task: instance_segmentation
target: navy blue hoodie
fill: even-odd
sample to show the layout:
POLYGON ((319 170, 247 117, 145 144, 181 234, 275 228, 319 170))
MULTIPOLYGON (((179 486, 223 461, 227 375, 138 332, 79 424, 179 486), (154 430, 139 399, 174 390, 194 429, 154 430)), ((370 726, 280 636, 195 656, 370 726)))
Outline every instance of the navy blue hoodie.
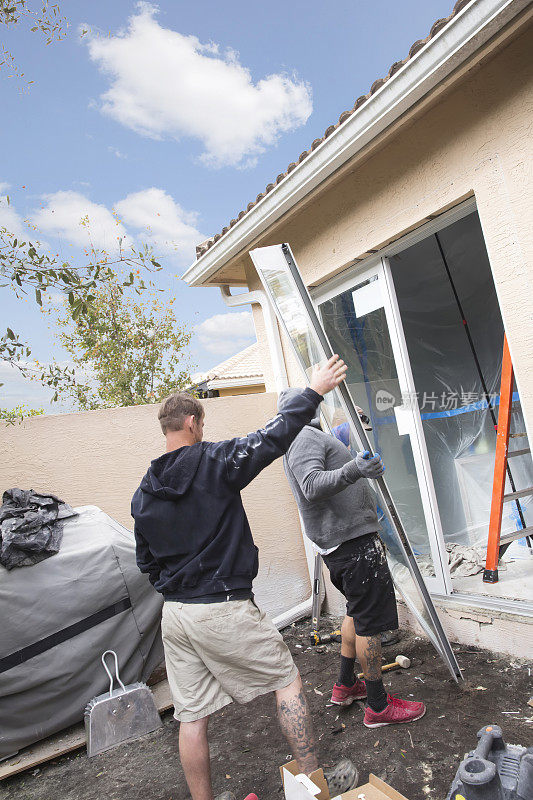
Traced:
POLYGON ((258 569, 258 557, 240 495, 241 490, 275 459, 283 455, 302 428, 314 417, 322 397, 308 387, 295 397, 262 429, 243 437, 217 443, 201 442, 168 452, 153 461, 132 499, 131 513, 135 521, 137 563, 141 571, 147 573, 153 585, 168 600, 209 602, 229 593, 249 593, 258 569))

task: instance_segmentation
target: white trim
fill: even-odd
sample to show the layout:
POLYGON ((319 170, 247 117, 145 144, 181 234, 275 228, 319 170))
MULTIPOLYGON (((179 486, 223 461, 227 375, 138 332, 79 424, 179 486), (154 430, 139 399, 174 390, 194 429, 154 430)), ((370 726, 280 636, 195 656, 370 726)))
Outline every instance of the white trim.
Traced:
MULTIPOLYGON (((439 516, 434 514, 433 499, 428 474, 429 462, 425 448, 425 440, 421 437, 415 414, 412 409, 405 408, 405 417, 407 425, 405 432, 409 439, 414 463, 422 510, 425 523, 432 562, 435 572, 435 576, 423 576, 430 593, 442 593, 451 590, 451 585, 447 579, 447 569, 442 560, 440 544, 443 540, 439 516)), ((405 342, 402 338, 403 332, 393 286, 385 259, 381 258, 362 272, 358 270, 356 276, 352 275, 350 290, 359 282, 368 280, 371 276, 376 276, 381 287, 382 305, 386 318, 387 330, 390 339, 399 387, 403 395, 413 391, 412 380, 405 342)), ((320 318, 319 305, 326 301, 321 297, 312 301, 320 318)))
POLYGON ((485 44, 509 22, 529 5, 529 0, 474 0, 461 11, 412 58, 354 113, 312 152, 224 235, 216 242, 184 273, 183 278, 189 285, 198 286, 205 282, 230 259, 245 248, 278 219, 361 150, 433 89, 485 44))
POLYGON ((233 296, 228 285, 222 285, 220 291, 223 301, 228 307, 232 308, 250 304, 258 304, 262 311, 272 366, 275 387, 278 394, 289 386, 278 324, 272 304, 266 293, 262 290, 256 290, 233 296))
POLYGON ((258 377, 249 378, 243 377, 226 379, 222 377, 207 381, 207 385, 208 389, 215 389, 264 385, 265 383, 265 378, 262 376, 258 377))
POLYGON ((477 210, 475 197, 471 197, 439 215, 430 221, 421 225, 412 231, 363 260, 354 262, 336 276, 315 287, 311 287, 309 290, 314 303, 321 303, 326 301, 349 288, 354 279, 357 279, 359 274, 376 265, 384 258, 389 258, 405 250, 477 210))
MULTIPOLYGON (((424 511, 426 515, 431 553, 436 575, 440 579, 441 587, 447 595, 452 592, 452 586, 442 527, 427 446, 418 403, 412 408, 407 410, 413 427, 411 436, 412 448, 424 511)), ((395 288, 388 258, 382 258, 384 280, 387 288, 391 312, 391 321, 394 326, 394 331, 391 339, 397 348, 395 355, 401 366, 401 370, 405 377, 408 396, 414 397, 416 389, 395 288)))
MULTIPOLYGON (((453 592, 449 596, 431 592, 432 599, 435 601, 436 605, 449 606, 453 609, 454 606, 462 606, 467 609, 478 608, 497 612, 511 616, 533 617, 533 604, 517 599, 502 598, 480 594, 470 594, 453 592)), ((481 579, 481 573, 477 576, 481 579)))

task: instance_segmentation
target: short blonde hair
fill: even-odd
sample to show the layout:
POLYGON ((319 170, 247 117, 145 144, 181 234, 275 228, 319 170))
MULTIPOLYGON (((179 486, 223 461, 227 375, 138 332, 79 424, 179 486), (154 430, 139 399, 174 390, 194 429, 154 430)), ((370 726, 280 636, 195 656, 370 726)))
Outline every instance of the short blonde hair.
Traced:
POLYGON ((179 392, 168 397, 163 403, 159 411, 158 416, 164 436, 169 431, 179 431, 183 429, 184 421, 186 417, 193 415, 198 423, 204 417, 204 408, 199 400, 186 392, 179 392))

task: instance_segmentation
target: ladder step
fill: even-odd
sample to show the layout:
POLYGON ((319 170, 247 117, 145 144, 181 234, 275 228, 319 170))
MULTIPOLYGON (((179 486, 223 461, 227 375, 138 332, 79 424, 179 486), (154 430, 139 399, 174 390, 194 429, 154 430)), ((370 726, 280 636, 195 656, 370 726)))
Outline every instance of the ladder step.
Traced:
POLYGON ((517 438, 526 437, 528 433, 524 432, 517 432, 515 433, 511 433, 509 434, 509 438, 517 438))
POLYGON ((530 448, 528 447, 529 448, 520 449, 512 451, 507 453, 507 459, 520 456, 527 454, 531 452, 530 448))
POLYGON ((505 494, 503 498, 504 502, 513 500, 529 495, 533 494, 533 487, 529 487, 524 489, 509 493, 510 494, 505 494))
POLYGON ((507 534, 502 535, 500 538, 500 546, 508 544, 513 541, 518 540, 527 536, 533 536, 533 526, 532 526, 507 534))

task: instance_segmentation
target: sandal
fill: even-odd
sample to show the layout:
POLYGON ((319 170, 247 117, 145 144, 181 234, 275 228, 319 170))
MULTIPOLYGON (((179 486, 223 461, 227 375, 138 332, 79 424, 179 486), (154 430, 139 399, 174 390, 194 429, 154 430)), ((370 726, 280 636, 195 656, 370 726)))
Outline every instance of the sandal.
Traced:
POLYGON ((358 777, 358 771, 354 764, 348 759, 342 759, 337 765, 330 770, 323 773, 327 783, 331 798, 335 798, 337 795, 345 793, 357 785, 358 777))

